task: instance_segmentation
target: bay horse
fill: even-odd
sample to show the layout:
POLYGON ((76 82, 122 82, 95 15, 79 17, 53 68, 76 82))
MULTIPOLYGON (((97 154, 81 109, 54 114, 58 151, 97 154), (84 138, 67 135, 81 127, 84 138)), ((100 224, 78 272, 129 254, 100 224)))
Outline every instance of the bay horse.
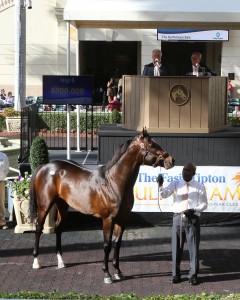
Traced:
POLYGON ((30 189, 30 202, 31 220, 36 223, 33 269, 41 268, 38 258, 39 252, 39 244, 46 217, 52 206, 56 204, 58 210, 55 230, 56 238, 56 252, 58 263, 58 268, 65 267, 62 256, 61 239, 64 221, 66 221, 69 205, 84 214, 88 214, 97 217, 102 218, 103 225, 104 251, 103 270, 105 283, 112 283, 113 280, 109 272, 108 263, 112 245, 113 232, 115 236, 115 247, 113 256, 114 280, 120 280, 124 278, 119 266, 119 255, 123 233, 125 229, 127 217, 133 208, 134 200, 133 190, 140 168, 142 164, 155 167, 161 166, 168 170, 174 166, 174 158, 159 146, 156 142, 152 140, 146 129, 143 129, 137 136, 131 140, 126 141, 115 153, 112 159, 105 166, 100 166, 95 170, 90 170, 72 161, 62 160, 56 160, 41 166, 36 169, 31 178, 30 189))

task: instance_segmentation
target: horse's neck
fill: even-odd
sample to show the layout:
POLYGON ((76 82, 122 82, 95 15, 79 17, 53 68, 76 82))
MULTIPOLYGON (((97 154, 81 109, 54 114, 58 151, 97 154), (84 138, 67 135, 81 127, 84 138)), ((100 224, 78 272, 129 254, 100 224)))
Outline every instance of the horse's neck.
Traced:
POLYGON ((108 171, 108 175, 112 178, 116 178, 116 181, 119 182, 121 178, 121 183, 126 186, 127 185, 134 186, 135 183, 139 172, 140 167, 140 163, 136 160, 136 153, 129 152, 127 151, 113 167, 108 171))

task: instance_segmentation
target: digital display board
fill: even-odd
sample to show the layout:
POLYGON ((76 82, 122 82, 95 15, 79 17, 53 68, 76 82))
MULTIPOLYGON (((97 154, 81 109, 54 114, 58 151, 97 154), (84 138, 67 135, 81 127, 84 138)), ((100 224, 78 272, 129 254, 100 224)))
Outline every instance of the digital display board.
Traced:
POLYGON ((87 105, 92 104, 93 84, 93 76, 65 76, 43 75, 43 104, 60 104, 87 105))

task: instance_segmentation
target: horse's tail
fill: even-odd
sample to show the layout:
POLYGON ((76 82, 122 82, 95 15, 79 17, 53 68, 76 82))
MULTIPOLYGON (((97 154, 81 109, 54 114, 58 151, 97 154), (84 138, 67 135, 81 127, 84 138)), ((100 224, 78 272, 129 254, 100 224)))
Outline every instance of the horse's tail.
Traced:
POLYGON ((38 171, 42 168, 43 165, 41 165, 35 169, 31 177, 30 186, 30 220, 31 224, 33 224, 37 216, 37 206, 36 195, 35 182, 38 171))

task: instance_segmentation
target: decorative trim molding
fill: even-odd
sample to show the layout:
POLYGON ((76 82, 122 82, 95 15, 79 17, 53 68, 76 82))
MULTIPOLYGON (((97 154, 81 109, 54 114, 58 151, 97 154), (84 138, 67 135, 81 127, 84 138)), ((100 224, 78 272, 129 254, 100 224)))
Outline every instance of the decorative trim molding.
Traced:
POLYGON ((0 0, 0 12, 1 12, 15 5, 15 0, 0 0))
POLYGON ((65 22, 63 19, 63 14, 64 8, 56 7, 55 8, 55 15, 57 19, 58 23, 59 23, 64 21, 65 22))

